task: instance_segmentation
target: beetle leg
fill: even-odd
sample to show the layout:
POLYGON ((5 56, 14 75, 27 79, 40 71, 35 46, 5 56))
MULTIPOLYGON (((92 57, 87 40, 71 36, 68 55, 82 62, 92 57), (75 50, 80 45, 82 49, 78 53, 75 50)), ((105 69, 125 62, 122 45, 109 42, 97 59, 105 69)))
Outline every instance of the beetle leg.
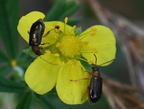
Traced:
POLYGON ((45 43, 39 44, 42 45, 49 44, 49 42, 45 43))
POLYGON ((89 90, 90 87, 88 86, 85 93, 84 94, 81 99, 81 101, 83 101, 85 96, 88 94, 89 90))
POLYGON ((46 37, 50 32, 52 30, 47 31, 49 32, 45 32, 47 33, 42 36, 42 37, 46 37))
MULTIPOLYGON (((59 30, 60 28, 61 27, 56 25, 54 28, 55 29, 52 29, 45 33, 47 34, 43 35, 43 37, 46 37, 50 32, 50 31, 54 30, 59 30)), ((56 31, 56 32, 57 32, 58 31, 56 31)))
POLYGON ((73 80, 69 80, 75 82, 83 80, 90 80, 90 78, 81 78, 83 79, 73 80))

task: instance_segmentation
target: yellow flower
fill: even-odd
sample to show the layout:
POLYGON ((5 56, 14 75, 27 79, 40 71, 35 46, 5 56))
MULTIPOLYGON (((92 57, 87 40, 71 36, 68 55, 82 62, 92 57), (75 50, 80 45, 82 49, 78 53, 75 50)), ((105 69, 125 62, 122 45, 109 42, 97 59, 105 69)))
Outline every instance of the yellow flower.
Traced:
MULTIPOLYGON (((85 94, 89 85, 89 80, 83 80, 75 82, 70 80, 78 80, 84 78, 90 78, 90 76, 83 66, 80 61, 83 60, 91 64, 96 62, 97 65, 102 65, 104 66, 109 64, 112 62, 106 63, 104 62, 106 62, 114 59, 116 51, 114 35, 110 29, 104 26, 100 25, 90 27, 79 35, 76 35, 77 31, 75 31, 76 26, 72 27, 66 24, 68 20, 68 18, 66 18, 64 23, 59 21, 44 22, 45 26, 44 35, 40 46, 44 48, 44 54, 37 57, 31 64, 26 71, 25 76, 25 80, 29 87, 37 93, 42 95, 50 91, 56 86, 57 93, 59 97, 64 103, 69 104, 81 104, 85 102, 88 98, 87 94, 85 94), (56 28, 58 25, 59 29, 56 28), (49 30, 49 34, 47 34, 48 32, 49 30)), ((18 30, 22 37, 28 42, 29 42, 29 35, 28 33, 33 23, 39 19, 42 19, 46 16, 42 13, 37 11, 34 11, 22 17, 19 22, 18 26, 18 30)))

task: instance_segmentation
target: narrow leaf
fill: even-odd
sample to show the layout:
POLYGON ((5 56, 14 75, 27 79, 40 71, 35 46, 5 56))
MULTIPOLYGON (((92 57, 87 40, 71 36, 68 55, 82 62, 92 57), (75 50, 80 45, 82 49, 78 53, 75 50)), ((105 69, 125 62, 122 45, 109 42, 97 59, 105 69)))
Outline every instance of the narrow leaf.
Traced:
POLYGON ((32 92, 30 91, 28 91, 25 93, 24 94, 20 99, 16 107, 16 109, 30 109, 30 107, 32 99, 32 92))
POLYGON ((59 19, 62 20, 66 17, 68 17, 75 13, 78 8, 79 8, 79 4, 77 2, 73 1, 69 2, 67 2, 64 12, 59 16, 59 19))
POLYGON ((0 67, 0 75, 3 75, 11 71, 13 69, 8 65, 4 65, 0 67))
POLYGON ((0 62, 8 62, 8 58, 6 54, 4 52, 0 51, 0 62))
POLYGON ((19 83, 5 78, 2 76, 0 76, 0 92, 23 92, 25 89, 26 88, 24 84, 23 83, 19 83))
POLYGON ((58 20, 58 18, 63 12, 65 8, 66 2, 65 0, 57 0, 57 1, 52 8, 46 15, 45 19, 43 20, 48 21, 53 21, 58 20))
POLYGON ((48 107, 46 108, 54 109, 55 107, 50 103, 52 102, 50 98, 46 95, 45 95, 41 97, 41 102, 46 106, 48 107))
POLYGON ((7 52, 9 54, 10 58, 15 58, 16 54, 18 50, 18 35, 16 27, 17 29, 17 25, 19 17, 18 10, 19 12, 18 5, 18 0, 0 0, 0 17, 1 15, 0 22, 0 33, 1 39, 2 39, 7 52))
POLYGON ((79 19, 76 19, 68 21, 68 25, 69 25, 73 26, 78 24, 80 21, 79 19))

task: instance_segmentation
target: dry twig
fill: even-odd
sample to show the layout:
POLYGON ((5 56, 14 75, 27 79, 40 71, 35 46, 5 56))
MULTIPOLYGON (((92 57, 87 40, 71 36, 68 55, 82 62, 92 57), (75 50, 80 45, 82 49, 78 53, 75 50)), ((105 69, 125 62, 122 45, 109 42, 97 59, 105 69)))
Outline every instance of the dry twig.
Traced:
POLYGON ((144 109, 144 103, 136 97, 136 93, 144 93, 144 90, 138 89, 131 86, 126 85, 118 83, 119 82, 113 81, 107 78, 103 78, 103 92, 106 97, 107 98, 109 103, 113 109, 144 109))

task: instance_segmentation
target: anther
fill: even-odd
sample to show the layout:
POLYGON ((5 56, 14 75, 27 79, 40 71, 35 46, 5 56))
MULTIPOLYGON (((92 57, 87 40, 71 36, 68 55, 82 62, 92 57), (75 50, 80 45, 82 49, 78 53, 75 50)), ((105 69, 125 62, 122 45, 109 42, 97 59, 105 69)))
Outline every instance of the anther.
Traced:
POLYGON ((65 24, 68 22, 68 18, 67 16, 64 20, 65 24))
POLYGON ((59 55, 60 54, 56 53, 53 55, 59 57, 59 55))
POLYGON ((92 51, 94 53, 98 53, 98 50, 95 48, 93 48, 92 51))
POLYGON ((91 36, 95 36, 97 29, 95 28, 91 28, 91 36))

